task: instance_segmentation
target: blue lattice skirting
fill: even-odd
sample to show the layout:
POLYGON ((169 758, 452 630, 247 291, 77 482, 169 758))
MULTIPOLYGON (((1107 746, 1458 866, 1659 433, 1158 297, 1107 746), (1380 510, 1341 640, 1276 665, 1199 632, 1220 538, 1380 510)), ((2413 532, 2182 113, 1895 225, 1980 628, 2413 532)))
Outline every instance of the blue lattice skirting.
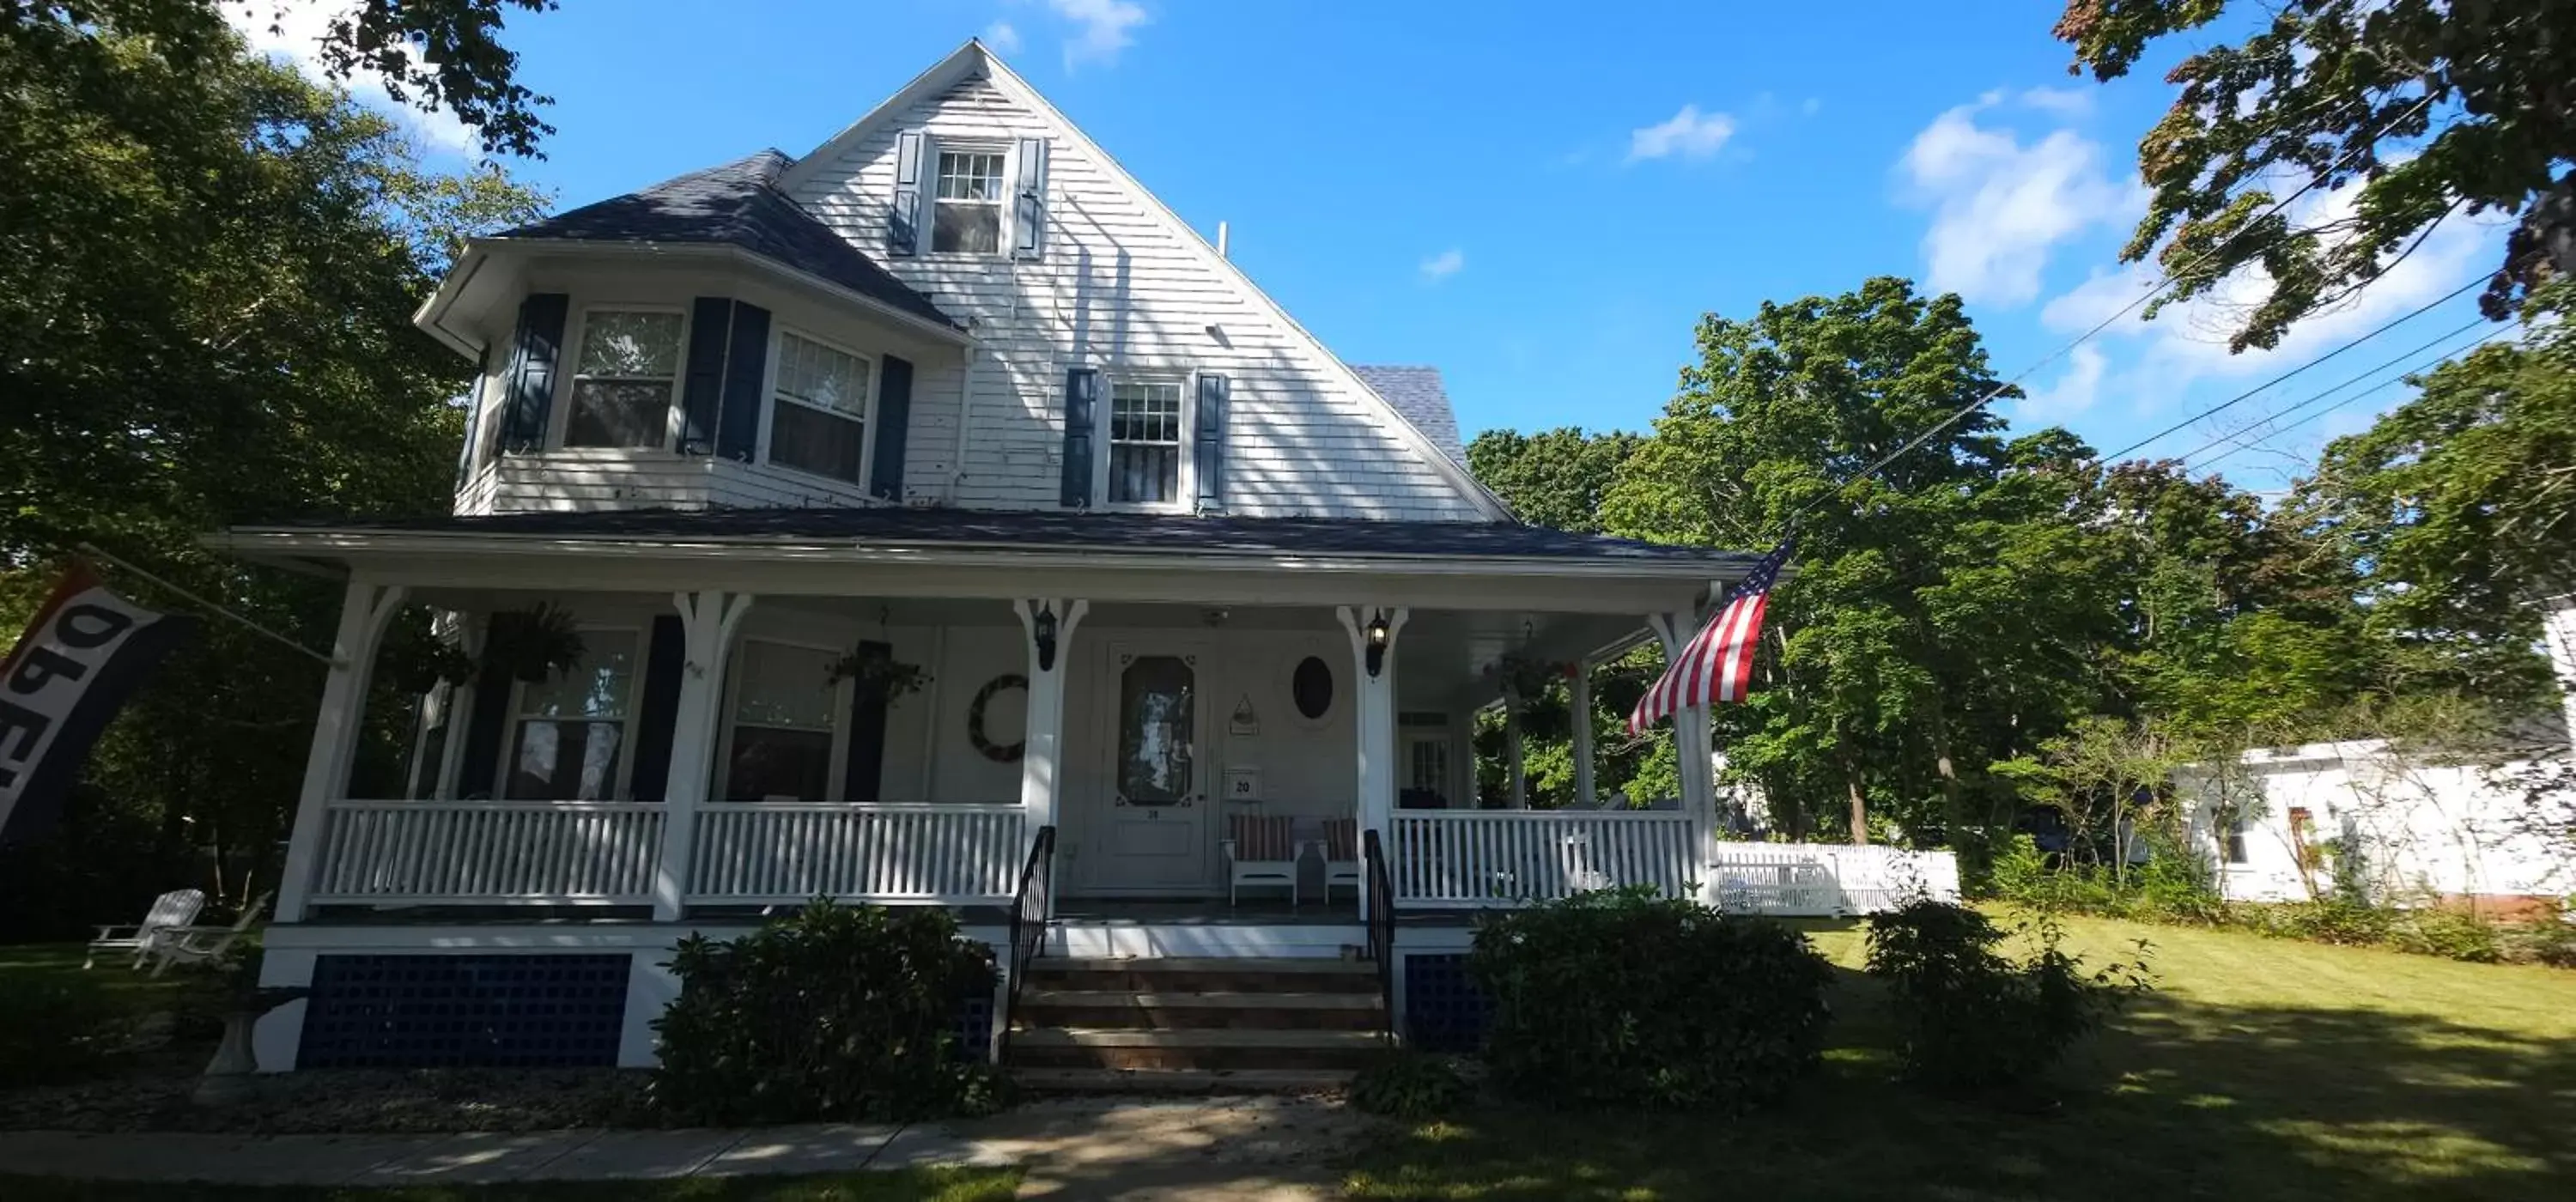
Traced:
POLYGON ((1472 1053, 1480 1050, 1492 1013, 1492 1002, 1475 987, 1467 971, 1467 957, 1462 954, 1411 954, 1403 956, 1405 1032, 1412 1045, 1429 1051, 1449 1053, 1472 1053))
POLYGON ((615 1065, 628 997, 631 955, 619 954, 467 955, 323 955, 316 958, 298 1056, 298 1067, 570 1067, 615 1065))

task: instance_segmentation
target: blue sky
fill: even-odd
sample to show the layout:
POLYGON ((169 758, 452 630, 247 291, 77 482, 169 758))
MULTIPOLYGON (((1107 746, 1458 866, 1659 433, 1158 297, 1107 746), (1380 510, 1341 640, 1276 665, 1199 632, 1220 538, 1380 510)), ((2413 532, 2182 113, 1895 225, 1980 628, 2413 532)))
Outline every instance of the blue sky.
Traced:
MULTIPOLYGON (((1206 232, 1230 222, 1234 257, 1264 289, 1347 360, 1440 366, 1466 428, 1647 427, 1669 397, 1700 313, 1749 316, 1761 301, 1846 290, 1872 274, 1899 274, 1967 297, 2000 375, 2021 373, 2155 278, 2114 261, 2140 206, 2133 146, 2168 102, 2161 63, 2107 88, 2067 74, 2049 0, 1981 0, 1977 4, 1387 3, 1356 0, 732 0, 719 10, 674 0, 566 0, 559 12, 511 19, 525 84, 554 97, 546 160, 512 168, 572 206, 769 146, 806 153, 968 37, 979 34, 1171 207, 1206 232)), ((2311 322, 2273 355, 2226 355, 2223 303, 2127 322, 2031 374, 2032 401, 2004 407, 2017 429, 2061 421, 2111 451, 2449 291, 2494 262, 2495 232, 2466 225, 2438 236, 2356 306, 2311 322)), ((2278 488, 2324 438, 2356 429, 2401 397, 2393 368, 2270 425, 2252 424, 2470 320, 2466 297, 2150 448, 2179 455, 2238 430, 2251 449, 2191 460, 2254 488, 2278 488)))

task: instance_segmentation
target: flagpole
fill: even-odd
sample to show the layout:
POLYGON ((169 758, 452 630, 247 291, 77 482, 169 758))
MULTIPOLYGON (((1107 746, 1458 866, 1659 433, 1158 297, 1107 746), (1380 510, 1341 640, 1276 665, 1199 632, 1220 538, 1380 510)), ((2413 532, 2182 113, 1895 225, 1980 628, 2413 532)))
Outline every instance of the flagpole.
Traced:
POLYGON ((100 559, 262 636, 329 666, 338 667, 341 663, 336 657, 317 652, 285 635, 278 633, 239 613, 158 576, 89 542, 75 544, 75 549, 83 554, 100 559))

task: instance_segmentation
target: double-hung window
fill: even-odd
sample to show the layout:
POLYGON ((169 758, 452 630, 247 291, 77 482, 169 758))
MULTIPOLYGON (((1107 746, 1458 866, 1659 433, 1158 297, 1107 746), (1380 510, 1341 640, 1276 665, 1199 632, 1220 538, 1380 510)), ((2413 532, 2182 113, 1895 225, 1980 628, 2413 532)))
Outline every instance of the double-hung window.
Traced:
POLYGON ((625 735, 635 684, 636 637, 631 631, 585 629, 581 633, 585 654, 580 666, 544 682, 519 685, 514 744, 506 774, 505 797, 526 800, 610 800, 621 790, 625 735))
POLYGON ((773 463, 856 484, 864 483, 866 433, 873 371, 871 361, 783 330, 779 335, 775 368, 768 458, 773 463))
POLYGON ((1107 498, 1110 504, 1148 506, 1180 503, 1184 447, 1183 386, 1178 380, 1114 379, 1111 385, 1107 447, 1107 498))
POLYGON ((811 802, 827 801, 831 785, 839 689, 827 680, 837 653, 760 640, 745 640, 736 655, 726 758, 725 799, 733 801, 793 800, 811 802))
POLYGON ((1001 150, 969 149, 941 149, 938 154, 931 247, 932 251, 992 255, 1001 252, 1002 211, 1005 199, 1005 155, 1001 150))
POLYGON ((669 422, 682 346, 683 316, 676 312, 623 309, 592 309, 586 313, 563 437, 565 447, 660 448, 669 442, 669 422))

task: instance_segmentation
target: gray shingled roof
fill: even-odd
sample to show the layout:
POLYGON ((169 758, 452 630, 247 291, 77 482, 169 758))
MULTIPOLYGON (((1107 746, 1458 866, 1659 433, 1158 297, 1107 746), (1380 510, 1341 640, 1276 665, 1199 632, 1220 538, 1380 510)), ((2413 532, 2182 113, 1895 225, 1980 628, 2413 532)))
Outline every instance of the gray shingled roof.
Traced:
POLYGON ((1760 558, 1752 553, 1646 542, 1511 523, 1172 515, 1070 510, 988 511, 888 507, 520 512, 383 521, 324 520, 265 527, 615 540, 674 538, 840 540, 875 546, 1031 546, 1173 553, 1379 554, 1588 560, 1639 563, 1695 562, 1743 567, 1760 558))
POLYGON ((727 164, 686 174, 633 193, 581 207, 503 233, 502 238, 705 243, 735 245, 912 314, 958 329, 955 321, 779 191, 773 183, 794 160, 772 148, 727 164))
POLYGON ((1448 457, 1464 467, 1467 461, 1460 431, 1438 369, 1426 366, 1379 366, 1345 365, 1391 405, 1448 457))

